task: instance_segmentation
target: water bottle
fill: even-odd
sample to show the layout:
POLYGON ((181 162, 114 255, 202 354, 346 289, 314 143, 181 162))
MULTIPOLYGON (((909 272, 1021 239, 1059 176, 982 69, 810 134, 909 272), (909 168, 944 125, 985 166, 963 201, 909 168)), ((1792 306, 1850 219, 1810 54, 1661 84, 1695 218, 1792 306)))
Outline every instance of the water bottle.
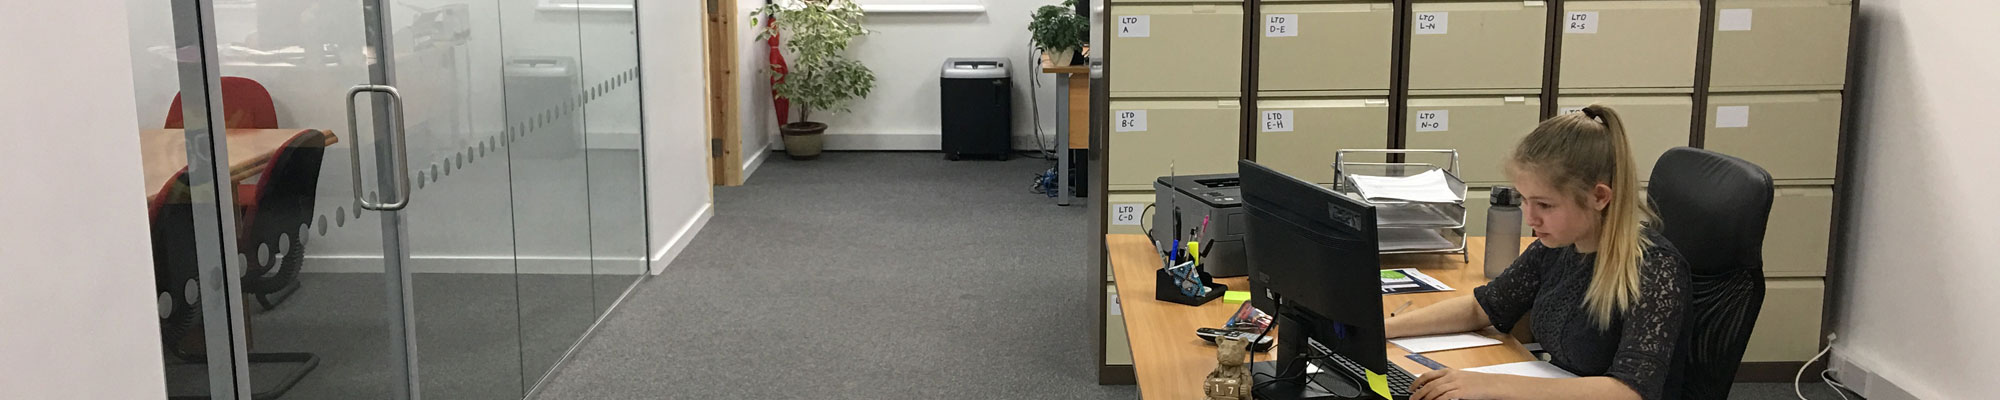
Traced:
POLYGON ((1520 248, 1522 216, 1520 208, 1520 199, 1514 188, 1506 186, 1495 186, 1491 192, 1491 199, 1486 221, 1484 269, 1486 278, 1490 279, 1498 277, 1518 256, 1520 248))

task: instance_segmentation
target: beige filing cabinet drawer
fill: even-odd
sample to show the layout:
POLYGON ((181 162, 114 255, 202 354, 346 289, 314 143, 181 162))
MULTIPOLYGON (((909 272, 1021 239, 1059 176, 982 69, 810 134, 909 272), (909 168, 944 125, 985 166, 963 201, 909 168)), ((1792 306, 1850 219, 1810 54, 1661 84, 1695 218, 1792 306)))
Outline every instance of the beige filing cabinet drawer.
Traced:
POLYGON ((1561 88, 1691 88, 1693 83, 1699 31, 1700 3, 1693 0, 1631 0, 1625 1, 1573 1, 1565 3, 1560 83, 1561 88))
POLYGON ((1412 90, 1469 89, 1514 89, 1537 90, 1541 87, 1548 8, 1521 1, 1480 1, 1458 2, 1416 1, 1414 7, 1411 45, 1409 85, 1412 90))
POLYGON ((1153 181, 1160 177, 1172 174, 1185 175, 1229 173, 1236 171, 1236 162, 1239 158, 1239 138, 1240 104, 1234 99, 1224 100, 1116 100, 1110 103, 1113 120, 1109 141, 1108 190, 1151 190, 1153 181))
POLYGON ((1742 361, 1746 362, 1805 361, 1817 354, 1819 341, 1825 287, 1822 278, 1766 279, 1766 296, 1742 361))
MULTIPOLYGON (((1314 100, 1263 100, 1259 102, 1259 114, 1263 114, 1256 143, 1256 162, 1282 172, 1311 182, 1330 184, 1336 181, 1332 166, 1337 149, 1386 149, 1389 138, 1388 99, 1319 99, 1314 100)), ((1382 157, 1376 156, 1366 160, 1357 157, 1356 161, 1382 161, 1382 157)))
POLYGON ((1112 8, 1114 15, 1111 35, 1112 77, 1111 96, 1239 96, 1241 85, 1243 6, 1239 3, 1213 4, 1139 5, 1119 5, 1112 8))
MULTIPOLYGON (((1457 149, 1459 154, 1461 178, 1469 185, 1483 187, 1505 183, 1507 179, 1502 168, 1504 157, 1539 123, 1540 101, 1535 96, 1489 96, 1485 97, 1412 97, 1408 104, 1408 120, 1406 147, 1412 149, 1457 149)), ((1414 162, 1430 162, 1431 157, 1414 155, 1409 159, 1414 162)))
POLYGON ((1107 285, 1106 316, 1106 329, 1104 345, 1105 349, 1105 365, 1133 365, 1131 350, 1123 316, 1118 303, 1118 298, 1115 285, 1107 285))
POLYGON ((1655 164, 1664 152, 1675 147, 1688 146, 1691 132, 1692 98, 1686 95, 1624 95, 1620 96, 1564 95, 1559 98, 1558 105, 1564 113, 1592 104, 1600 104, 1611 107, 1618 112, 1626 128, 1638 179, 1645 181, 1649 180, 1655 164))
POLYGON ((1155 210, 1149 210, 1148 206, 1156 199, 1154 190, 1140 191, 1116 192, 1107 195, 1107 203, 1111 210, 1107 214, 1107 234, 1147 234, 1143 229, 1150 224, 1155 210), (1138 215, 1138 220, 1120 223, 1119 218, 1124 211, 1120 207, 1131 207, 1132 211, 1131 215, 1138 215))
POLYGON ((1822 86, 1831 89, 1845 83, 1852 0, 1717 0, 1717 22, 1713 50, 1711 88, 1715 90, 1734 88, 1770 88, 1776 86, 1822 86))
POLYGON ((1391 49, 1393 41, 1394 7, 1387 1, 1300 2, 1268 0, 1262 6, 1262 30, 1259 81, 1259 90, 1331 91, 1336 90, 1387 90, 1390 86, 1391 49))
POLYGON ((1827 268, 1832 215, 1833 191, 1829 186, 1803 186, 1797 187, 1781 186, 1776 189, 1763 247, 1764 273, 1770 277, 1824 277, 1827 268))
POLYGON ((1840 127, 1842 95, 1836 92, 1814 93, 1715 95, 1710 96, 1704 148, 1739 157, 1763 167, 1776 179, 1834 179, 1840 127))

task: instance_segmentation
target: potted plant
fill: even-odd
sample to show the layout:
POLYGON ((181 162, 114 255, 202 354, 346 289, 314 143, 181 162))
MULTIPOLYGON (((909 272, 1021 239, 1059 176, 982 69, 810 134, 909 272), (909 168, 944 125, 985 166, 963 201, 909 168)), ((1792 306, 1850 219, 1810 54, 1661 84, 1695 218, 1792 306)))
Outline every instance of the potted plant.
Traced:
POLYGON ((1028 28, 1036 47, 1048 55, 1053 65, 1060 66, 1071 65, 1076 51, 1086 45, 1090 28, 1088 18, 1075 12, 1076 0, 1065 0, 1061 6, 1049 5, 1038 8, 1032 15, 1032 20, 1028 28))
POLYGON ((772 66, 766 70, 775 77, 774 90, 777 96, 787 99, 800 107, 799 121, 787 123, 780 128, 787 154, 794 159, 814 159, 821 153, 826 124, 811 121, 814 110, 845 112, 847 100, 865 97, 871 90, 875 81, 872 71, 858 61, 846 57, 845 53, 854 38, 869 33, 861 24, 863 10, 850 0, 790 0, 766 4, 751 13, 752 23, 764 27, 756 40, 763 41, 782 32, 783 48, 789 54, 786 67, 772 66), (762 24, 761 19, 766 16, 774 17, 774 24, 762 24))

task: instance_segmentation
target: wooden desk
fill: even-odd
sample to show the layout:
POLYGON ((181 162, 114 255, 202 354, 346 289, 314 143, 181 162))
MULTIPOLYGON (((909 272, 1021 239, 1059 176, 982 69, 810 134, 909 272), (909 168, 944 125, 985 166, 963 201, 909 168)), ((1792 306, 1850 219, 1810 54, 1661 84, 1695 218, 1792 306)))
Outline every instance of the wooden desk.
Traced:
MULTIPOLYGON (((229 129, 226 134, 232 181, 240 181, 262 172, 275 151, 305 129, 229 129)), ((185 132, 181 129, 154 129, 141 131, 141 147, 146 182, 145 195, 150 196, 187 165, 185 132)), ((326 133, 328 146, 339 141, 331 131, 321 131, 326 133)))
MULTIPOLYGON (((1160 262, 1152 244, 1143 234, 1110 234, 1106 240, 1133 357, 1136 379, 1143 398, 1181 400, 1202 398, 1201 380, 1215 368, 1215 348, 1197 337, 1194 332, 1199 327, 1219 327, 1240 306, 1216 300, 1199 307, 1191 307, 1154 299, 1154 276, 1160 262)), ((1384 257, 1383 268, 1416 267, 1457 290, 1453 291, 1384 296, 1384 315, 1407 300, 1413 302, 1411 310, 1454 297, 1470 295, 1472 289, 1485 283, 1482 265, 1484 244, 1483 237, 1468 238, 1469 262, 1461 262, 1458 255, 1417 255, 1384 257)), ((1504 341, 1502 345, 1428 353, 1424 355, 1451 368, 1466 368, 1533 360, 1532 356, 1512 337, 1487 327, 1481 334, 1504 341)), ((1431 370, 1408 359, 1404 350, 1386 343, 1389 360, 1414 374, 1421 374, 1431 370)), ((1247 278, 1237 277, 1217 280, 1234 290, 1248 290, 1247 278)), ((1270 351, 1254 355, 1256 361, 1275 360, 1270 351)))

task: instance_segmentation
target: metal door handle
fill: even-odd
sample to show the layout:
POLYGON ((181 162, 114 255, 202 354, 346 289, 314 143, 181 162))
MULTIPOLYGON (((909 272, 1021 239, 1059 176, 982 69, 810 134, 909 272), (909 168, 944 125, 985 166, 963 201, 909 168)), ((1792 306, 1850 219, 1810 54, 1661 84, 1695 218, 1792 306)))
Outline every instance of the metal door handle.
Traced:
POLYGON ((384 85, 365 84, 354 86, 348 91, 346 99, 349 132, 354 132, 356 141, 350 153, 351 179, 355 198, 365 210, 390 211, 400 210, 408 205, 410 190, 406 143, 404 135, 404 120, 401 96, 395 87, 384 85), (397 200, 389 203, 375 203, 363 196, 360 153, 362 152, 357 116, 354 104, 354 100, 357 95, 366 92, 386 93, 392 106, 393 123, 390 129, 391 144, 394 154, 392 162, 398 170, 394 177, 398 188, 391 196, 382 196, 386 199, 393 198, 397 200))

